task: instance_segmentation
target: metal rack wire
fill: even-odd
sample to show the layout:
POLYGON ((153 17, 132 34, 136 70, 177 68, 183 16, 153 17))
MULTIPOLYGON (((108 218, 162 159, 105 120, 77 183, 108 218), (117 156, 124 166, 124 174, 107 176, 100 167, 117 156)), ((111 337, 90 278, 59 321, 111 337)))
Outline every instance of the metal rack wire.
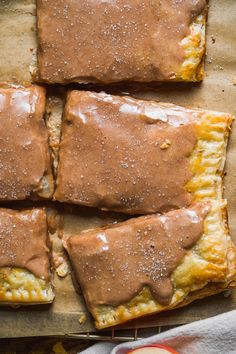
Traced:
POLYGON ((133 341, 146 338, 147 337, 160 333, 168 329, 173 328, 169 326, 157 326, 159 327, 144 328, 124 329, 126 330, 115 329, 113 328, 109 331, 92 332, 80 333, 70 334, 63 338, 74 339, 84 340, 99 341, 121 342, 132 341, 133 341))

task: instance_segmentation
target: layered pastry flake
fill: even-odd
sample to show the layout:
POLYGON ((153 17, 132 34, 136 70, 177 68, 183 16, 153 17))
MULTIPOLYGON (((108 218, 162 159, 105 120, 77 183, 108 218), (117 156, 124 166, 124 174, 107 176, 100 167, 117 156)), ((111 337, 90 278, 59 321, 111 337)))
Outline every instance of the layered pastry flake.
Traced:
POLYGON ((162 212, 188 206, 194 201, 222 198, 222 175, 224 166, 227 140, 232 119, 231 115, 223 113, 188 109, 170 104, 138 100, 128 97, 113 96, 102 93, 74 91, 69 93, 65 109, 60 148, 56 190, 54 197, 57 201, 79 204, 106 210, 112 210, 132 214, 146 214, 156 212, 162 212))
POLYGON ((225 202, 212 202, 197 203, 186 209, 180 209, 160 215, 143 216, 99 229, 85 231, 68 239, 65 245, 70 257, 76 277, 82 289, 88 307, 95 319, 97 328, 103 328, 115 325, 142 316, 182 306, 198 298, 216 293, 228 287, 235 286, 236 264, 236 250, 228 234, 225 212, 225 202))
POLYGON ((45 102, 45 91, 42 87, 33 86, 29 88, 0 88, 0 201, 22 200, 28 198, 50 198, 53 192, 54 184, 51 170, 48 139, 48 133, 44 122, 45 102))
POLYGON ((35 208, 30 210, 18 211, 7 209, 0 209, 0 304, 26 304, 51 303, 54 297, 51 281, 49 258, 49 245, 46 213, 44 209, 35 208))
POLYGON ((38 49, 39 80, 49 83, 60 83, 77 82, 81 83, 94 82, 107 83, 123 81, 138 81, 142 82, 161 81, 200 81, 203 77, 203 58, 205 50, 205 36, 207 0, 186 0, 182 1, 170 0, 127 0, 110 1, 96 0, 37 0, 38 49))

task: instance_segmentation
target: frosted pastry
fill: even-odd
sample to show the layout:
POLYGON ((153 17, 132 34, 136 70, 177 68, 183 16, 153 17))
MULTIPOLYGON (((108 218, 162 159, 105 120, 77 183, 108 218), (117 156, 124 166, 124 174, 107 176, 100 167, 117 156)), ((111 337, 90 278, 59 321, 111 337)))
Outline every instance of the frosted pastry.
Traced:
POLYGON ((49 245, 47 223, 47 218, 44 209, 35 208, 30 210, 18 211, 7 209, 0 209, 0 304, 30 304, 49 303, 53 301, 54 295, 51 283, 51 279, 49 259, 49 245))
POLYGON ((130 0, 126 1, 80 0, 75 1, 67 0, 37 0, 38 54, 38 64, 39 68, 38 79, 48 83, 60 83, 65 84, 70 82, 89 83, 107 83, 123 81, 137 81, 141 82, 162 81, 200 81, 203 77, 203 58, 205 50, 205 35, 207 8, 207 0, 187 0, 183 1, 169 0, 130 0))
POLYGON ((45 102, 45 91, 42 87, 33 86, 28 88, 0 88, 0 201, 21 200, 26 199, 50 198, 53 192, 54 184, 51 169, 48 140, 48 133, 44 122, 45 102))
POLYGON ((181 209, 169 212, 162 215, 154 215, 144 216, 106 227, 82 232, 69 238, 65 244, 71 260, 76 277, 80 285, 89 309, 94 317, 97 328, 103 328, 115 325, 145 315, 171 309, 185 305, 193 300, 219 292, 226 288, 235 286, 235 273, 236 269, 235 248, 228 233, 225 212, 225 202, 210 202, 198 203, 186 209, 181 209))
POLYGON ((164 212, 169 210, 188 206, 194 201, 222 198, 222 176, 225 159, 228 134, 233 117, 229 114, 209 111, 188 109, 170 104, 139 100, 129 97, 113 96, 101 93, 73 91, 69 93, 64 113, 57 179, 57 185, 54 199, 62 202, 73 203, 108 210, 112 210, 132 214, 145 214, 157 212, 164 212))

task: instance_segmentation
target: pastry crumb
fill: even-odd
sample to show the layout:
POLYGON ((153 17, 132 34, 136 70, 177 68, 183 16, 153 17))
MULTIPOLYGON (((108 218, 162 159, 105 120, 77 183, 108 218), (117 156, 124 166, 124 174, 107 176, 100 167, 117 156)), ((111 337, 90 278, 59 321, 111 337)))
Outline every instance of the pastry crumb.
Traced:
POLYGON ((59 266, 56 270, 57 275, 60 277, 65 277, 68 273, 68 268, 66 264, 64 266, 63 264, 59 266))
POLYGON ((81 315, 79 319, 79 323, 81 324, 85 323, 86 319, 86 315, 84 314, 82 315, 81 315))
POLYGON ((169 148, 170 144, 171 146, 171 141, 168 139, 166 139, 160 146, 161 149, 165 149, 169 148))
POLYGON ((212 35, 211 34, 211 39, 213 45, 216 41, 215 37, 212 35))
POLYGON ((68 274, 69 270, 68 266, 65 260, 64 262, 59 265, 56 269, 56 272, 59 277, 64 277, 68 274))
POLYGON ((211 64, 213 60, 213 58, 211 56, 208 60, 208 63, 211 64))
POLYGON ((63 346, 62 343, 63 342, 57 342, 53 347, 53 353, 56 354, 67 354, 67 350, 66 352, 63 346))

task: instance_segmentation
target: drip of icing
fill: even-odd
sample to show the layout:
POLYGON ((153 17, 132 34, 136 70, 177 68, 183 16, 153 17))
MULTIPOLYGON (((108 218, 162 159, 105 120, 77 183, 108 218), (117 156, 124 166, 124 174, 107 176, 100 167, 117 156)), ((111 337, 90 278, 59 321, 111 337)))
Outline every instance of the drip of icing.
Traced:
POLYGON ((169 304, 173 294, 173 287, 171 281, 171 274, 181 262, 188 249, 192 248, 204 233, 204 221, 210 210, 210 204, 197 204, 188 209, 180 209, 164 214, 164 216, 154 215, 135 218, 111 227, 84 232, 77 236, 72 236, 67 242, 67 248, 78 280, 83 290, 86 299, 90 305, 109 305, 116 306, 129 301, 139 293, 144 286, 148 286, 156 300, 163 305, 169 304))

